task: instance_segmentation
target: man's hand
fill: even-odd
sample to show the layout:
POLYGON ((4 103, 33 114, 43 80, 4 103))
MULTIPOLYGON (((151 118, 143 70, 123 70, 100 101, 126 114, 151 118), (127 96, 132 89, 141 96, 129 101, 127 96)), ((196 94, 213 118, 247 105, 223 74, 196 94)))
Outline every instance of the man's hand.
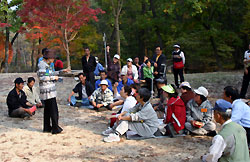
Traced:
POLYGON ((154 67, 157 67, 158 66, 156 62, 154 63, 154 67))
POLYGON ((121 114, 117 117, 119 119, 117 120, 122 120, 122 114, 121 114))
POLYGON ((114 87, 115 88, 119 87, 118 86, 118 82, 115 82, 114 87))
POLYGON ((197 122, 195 120, 191 120, 190 123, 193 125, 191 126, 195 126, 195 122, 197 122))
POLYGON ((69 97, 68 100, 69 103, 71 103, 71 97, 69 97))
POLYGON ((31 104, 32 103, 26 102, 26 105, 30 107, 34 106, 31 104))
POLYGON ((110 49, 110 46, 107 46, 106 49, 108 53, 110 49))
POLYGON ((156 71, 153 73, 156 75, 159 73, 156 71))
POLYGON ((92 105, 95 107, 97 107, 96 102, 92 102, 92 105))
POLYGON ((95 107, 99 108, 105 105, 101 104, 97 104, 97 106, 95 107))

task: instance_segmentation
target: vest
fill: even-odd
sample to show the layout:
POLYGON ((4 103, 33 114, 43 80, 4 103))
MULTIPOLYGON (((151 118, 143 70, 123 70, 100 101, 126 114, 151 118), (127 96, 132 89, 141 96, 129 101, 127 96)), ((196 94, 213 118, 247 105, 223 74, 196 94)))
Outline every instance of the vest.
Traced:
MULTIPOLYGON (((177 55, 180 56, 181 50, 177 51, 179 52, 173 51, 172 54, 174 56, 177 55)), ((173 61, 176 62, 181 62, 182 60, 182 58, 175 58, 173 57, 173 61)))
POLYGON ((233 155, 224 155, 224 152, 222 155, 220 159, 219 158, 219 162, 248 162, 250 161, 249 157, 249 153, 246 136, 246 132, 243 127, 238 124, 234 122, 229 122, 231 123, 226 124, 223 128, 218 134, 222 136, 224 140, 227 139, 230 135, 234 135, 235 141, 235 151, 231 154, 233 155))

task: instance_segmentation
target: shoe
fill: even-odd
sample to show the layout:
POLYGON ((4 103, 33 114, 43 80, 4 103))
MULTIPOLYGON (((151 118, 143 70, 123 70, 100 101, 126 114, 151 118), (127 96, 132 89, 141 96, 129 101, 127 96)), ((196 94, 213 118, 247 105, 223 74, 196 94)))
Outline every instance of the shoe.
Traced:
POLYGON ((73 106, 77 107, 81 107, 82 105, 82 103, 80 102, 78 102, 73 106))
POLYGON ((111 128, 109 126, 107 130, 106 128, 106 130, 102 132, 102 135, 107 136, 111 135, 109 134, 116 132, 111 128))
POLYGON ((213 137, 217 135, 217 132, 215 131, 211 131, 207 133, 207 136, 213 137))
POLYGON ((110 134, 109 135, 109 136, 104 138, 104 142, 119 142, 120 140, 120 139, 119 135, 114 134, 116 133, 112 133, 110 134))

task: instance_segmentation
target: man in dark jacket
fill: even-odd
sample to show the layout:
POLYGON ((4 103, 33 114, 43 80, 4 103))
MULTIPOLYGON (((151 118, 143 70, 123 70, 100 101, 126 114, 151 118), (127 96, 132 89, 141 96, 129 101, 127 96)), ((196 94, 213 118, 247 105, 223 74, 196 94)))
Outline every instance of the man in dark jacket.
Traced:
POLYGON ((14 82, 15 84, 15 88, 10 91, 7 97, 7 99, 8 113, 10 117, 16 117, 23 118, 32 116, 32 111, 28 108, 33 106, 27 101, 27 98, 25 94, 22 90, 24 86, 24 82, 22 78, 16 78, 14 82))
POLYGON ((120 68, 119 59, 120 61, 120 56, 117 54, 114 55, 113 60, 113 61, 111 60, 110 55, 110 48, 111 47, 107 46, 107 53, 108 67, 107 72, 108 76, 108 80, 109 78, 112 82, 113 83, 118 82, 119 78, 120 68))
POLYGON ((92 84, 93 88, 95 83, 94 73, 96 66, 97 62, 96 64, 96 60, 94 56, 90 55, 90 49, 87 47, 85 47, 85 54, 82 58, 82 63, 83 71, 86 75, 87 81, 88 81, 92 84))
POLYGON ((162 55, 162 48, 159 46, 157 46, 155 51, 156 53, 153 57, 152 59, 154 63, 154 74, 156 79, 159 79, 157 78, 163 77, 164 73, 164 71, 166 64, 166 57, 163 53, 162 55))
POLYGON ((78 77, 80 81, 75 87, 72 91, 68 98, 68 100, 72 106, 78 106, 76 107, 85 106, 90 106, 90 104, 89 99, 94 90, 93 86, 87 81, 86 80, 86 74, 82 73, 80 73, 79 72, 78 77), (78 97, 72 96, 76 93, 78 93, 79 96, 78 97))

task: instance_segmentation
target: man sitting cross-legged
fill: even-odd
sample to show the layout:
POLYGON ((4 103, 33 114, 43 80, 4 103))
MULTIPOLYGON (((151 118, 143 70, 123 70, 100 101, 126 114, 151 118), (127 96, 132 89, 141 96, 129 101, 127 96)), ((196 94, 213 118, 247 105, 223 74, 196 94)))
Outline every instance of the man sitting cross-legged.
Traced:
POLYGON ((110 108, 110 104, 113 103, 113 94, 111 90, 109 89, 108 88, 108 82, 106 80, 102 80, 100 84, 101 87, 95 90, 91 96, 91 102, 94 107, 94 109, 98 111, 103 111, 110 110, 113 108, 110 108))
POLYGON ((139 103, 135 106, 127 111, 125 111, 118 116, 118 119, 121 121, 119 125, 115 128, 115 133, 112 133, 108 135, 110 136, 104 138, 105 143, 106 142, 111 142, 120 141, 120 136, 124 134, 129 130, 130 130, 134 132, 143 137, 153 137, 155 132, 158 130, 159 123, 158 120, 157 115, 149 101, 151 94, 149 90, 145 88, 140 88, 139 93, 136 97, 136 98, 139 103))
POLYGON ((23 90, 22 90, 24 86, 24 82, 22 78, 16 78, 14 82, 15 83, 15 87, 9 93, 7 97, 8 113, 10 117, 15 117, 22 118, 31 117, 36 109, 36 107, 32 107, 32 104, 27 101, 27 98, 23 90), (33 108, 30 108, 31 107, 33 108))
POLYGON ((75 87, 72 91, 68 98, 68 100, 72 106, 78 106, 76 107, 85 106, 90 106, 90 102, 89 101, 90 97, 94 90, 94 89, 90 83, 86 80, 86 75, 84 73, 80 73, 79 72, 78 77, 80 81, 75 87), (72 96, 76 93, 78 93, 79 96, 78 97, 72 96))
POLYGON ((24 86, 23 90, 25 93, 27 97, 27 101, 33 105, 36 105, 36 107, 41 107, 43 106, 38 94, 37 91, 36 87, 34 86, 35 82, 35 81, 34 77, 29 77, 28 80, 28 82, 26 86, 24 86))

